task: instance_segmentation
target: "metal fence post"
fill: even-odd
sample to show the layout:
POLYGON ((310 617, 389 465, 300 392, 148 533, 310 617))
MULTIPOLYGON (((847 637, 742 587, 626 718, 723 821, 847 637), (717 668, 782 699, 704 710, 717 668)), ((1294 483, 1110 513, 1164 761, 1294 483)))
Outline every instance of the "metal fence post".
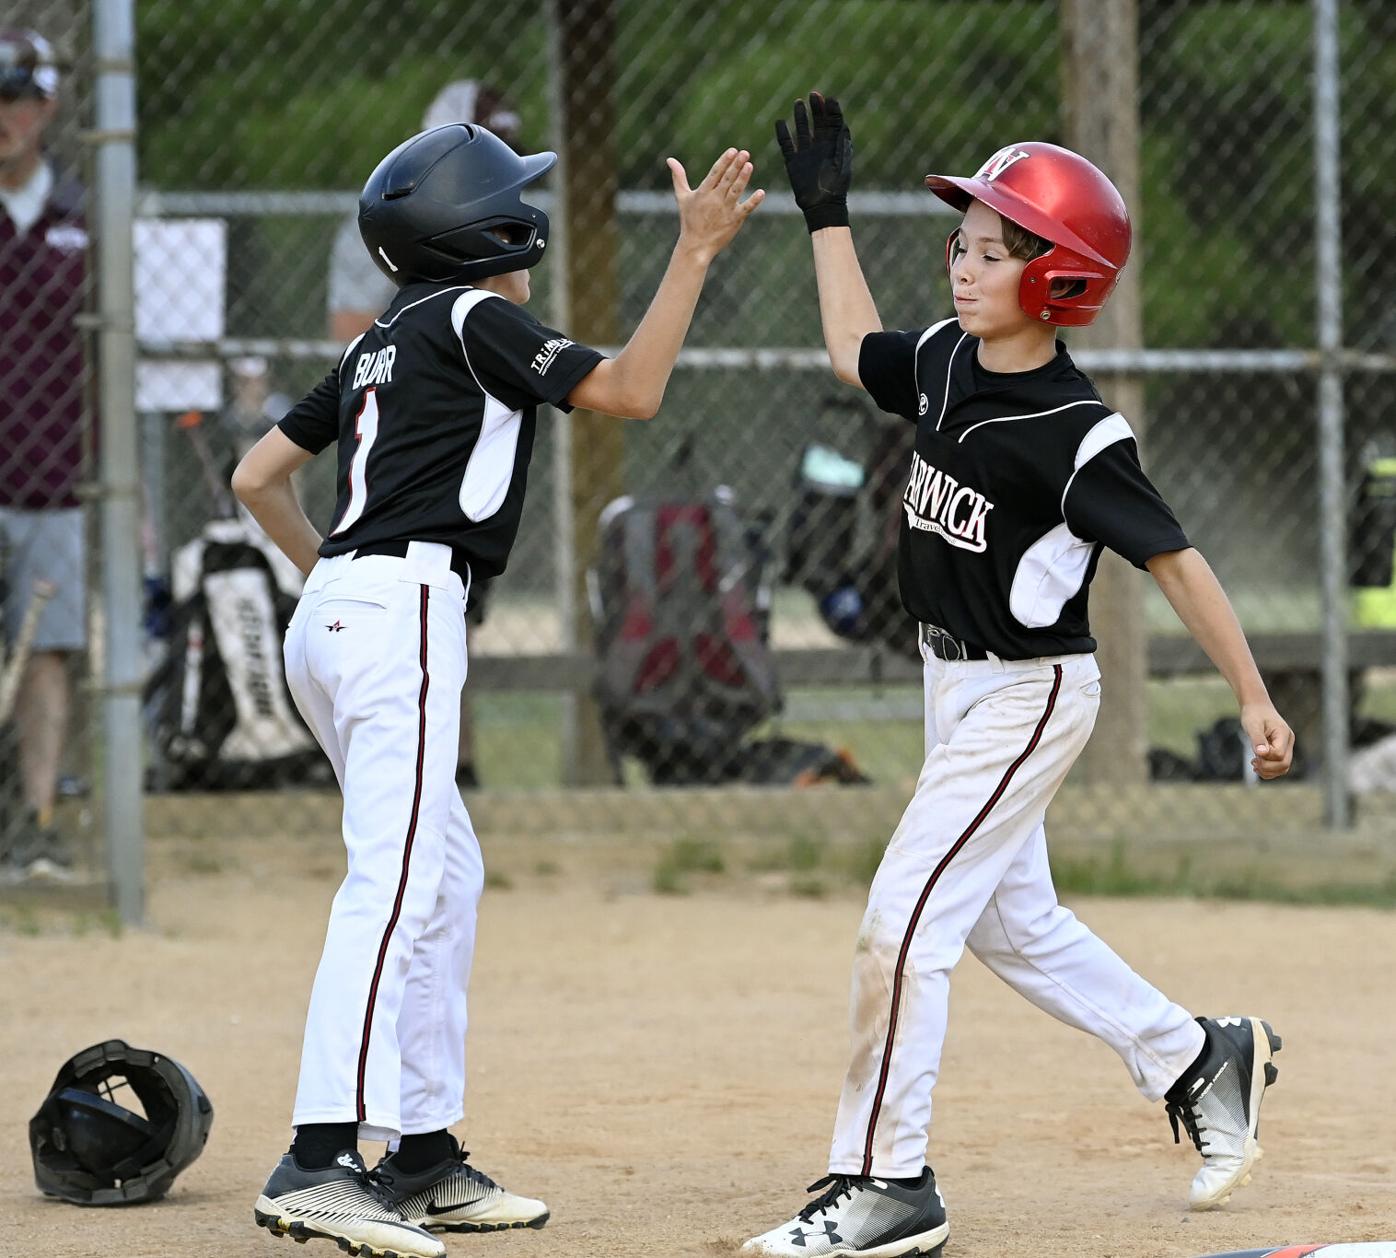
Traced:
POLYGON ((1318 411, 1322 625, 1322 666, 1324 749, 1324 811, 1327 824, 1341 829, 1351 824, 1348 792, 1349 712, 1346 596, 1348 571, 1346 549, 1347 496, 1344 467, 1344 406, 1342 365, 1342 291, 1338 0, 1314 0, 1314 113, 1316 312, 1321 367, 1318 382, 1318 411))
POLYGON ((139 925, 144 915, 144 865, 142 809, 139 510, 134 353, 133 211, 135 188, 134 0, 96 0, 93 11, 95 82, 95 180, 97 261, 101 516, 101 579, 105 654, 103 696, 103 756, 105 845, 111 898, 123 924, 139 925))

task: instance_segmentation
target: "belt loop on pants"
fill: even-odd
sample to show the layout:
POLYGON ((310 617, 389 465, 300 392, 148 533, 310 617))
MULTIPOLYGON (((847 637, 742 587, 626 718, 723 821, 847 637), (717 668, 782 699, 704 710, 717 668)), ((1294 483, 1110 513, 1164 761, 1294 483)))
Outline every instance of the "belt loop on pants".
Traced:
POLYGON ((949 662, 966 661, 980 661, 990 659, 990 654, 982 648, 952 635, 945 629, 922 621, 920 628, 921 641, 931 653, 939 659, 949 662))

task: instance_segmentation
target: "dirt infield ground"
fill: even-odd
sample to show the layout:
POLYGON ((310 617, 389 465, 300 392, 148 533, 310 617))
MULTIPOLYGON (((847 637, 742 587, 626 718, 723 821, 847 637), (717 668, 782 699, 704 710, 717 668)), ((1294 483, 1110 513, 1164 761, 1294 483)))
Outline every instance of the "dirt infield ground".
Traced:
MULTIPOLYGON (((470 1116, 462 1131, 480 1166, 553 1205, 554 1220, 540 1233, 452 1238, 456 1257, 728 1255, 742 1237, 787 1217, 821 1169, 845 1051, 848 960, 861 905, 858 893, 808 900, 777 891, 774 875, 729 877, 682 897, 653 894, 653 848, 497 842, 487 853, 496 882, 486 894, 472 1004, 470 1116)), ((1169 901, 1082 900, 1077 911, 1161 986, 1198 1011, 1263 1013, 1286 1038, 1261 1134, 1268 1154, 1253 1185, 1217 1215, 1190 1215, 1182 1208, 1196 1154, 1173 1146, 1161 1109, 1141 1102, 1112 1053, 1031 1009, 968 958, 958 973, 931 1153, 952 1214, 947 1258, 1134 1258, 1195 1255, 1277 1241, 1396 1238, 1396 913, 1169 901)), ((0 1026, 0 1255, 62 1258, 208 1255, 288 1258, 300 1252, 252 1227, 251 1202, 285 1142, 304 1005, 341 859, 336 838, 153 844, 150 930, 116 936, 100 917, 0 910, 5 1019, 0 1026), (194 1071, 217 1106, 210 1146, 162 1205, 115 1211, 85 1210, 42 1200, 33 1191, 24 1127, 63 1058, 91 1042, 115 1036, 174 1055, 194 1071)), ((339 1251, 320 1241, 305 1252, 325 1258, 339 1251)))

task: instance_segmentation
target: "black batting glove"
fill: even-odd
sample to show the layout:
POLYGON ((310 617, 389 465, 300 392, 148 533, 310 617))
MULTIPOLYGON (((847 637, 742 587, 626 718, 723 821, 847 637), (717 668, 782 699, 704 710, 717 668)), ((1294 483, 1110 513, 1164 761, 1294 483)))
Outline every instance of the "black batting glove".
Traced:
POLYGON ((847 195, 852 178, 852 140, 838 101, 812 91, 807 112, 804 100, 797 100, 794 105, 794 139, 783 118, 775 123, 776 138, 781 150, 797 204, 804 214, 810 233, 825 227, 848 225, 847 195))

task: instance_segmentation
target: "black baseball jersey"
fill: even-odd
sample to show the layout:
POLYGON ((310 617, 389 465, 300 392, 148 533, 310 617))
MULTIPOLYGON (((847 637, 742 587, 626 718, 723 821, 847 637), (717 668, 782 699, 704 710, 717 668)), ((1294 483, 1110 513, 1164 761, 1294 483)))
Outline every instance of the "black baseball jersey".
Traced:
POLYGON ((565 397, 604 356, 542 325, 523 309, 492 292, 468 286, 421 283, 405 286, 371 328, 348 347, 338 366, 279 422, 287 438, 314 454, 338 439, 339 495, 334 520, 318 553, 328 557, 374 543, 420 541, 450 544, 470 565, 472 578, 487 578, 503 571, 519 526, 539 402, 569 410, 565 397))
POLYGON ((874 333, 865 337, 860 349, 859 378, 880 407, 916 423, 918 431, 900 521, 899 580, 903 604, 911 615, 1002 657, 1016 659, 1094 651, 1087 615, 1088 588, 1104 545, 1140 567, 1156 555, 1190 545, 1175 517, 1140 467, 1136 443, 1126 419, 1103 403, 1090 379, 1077 368, 1060 341, 1054 359, 1033 371, 1005 374, 984 370, 977 361, 978 341, 952 319, 920 331, 874 333))

